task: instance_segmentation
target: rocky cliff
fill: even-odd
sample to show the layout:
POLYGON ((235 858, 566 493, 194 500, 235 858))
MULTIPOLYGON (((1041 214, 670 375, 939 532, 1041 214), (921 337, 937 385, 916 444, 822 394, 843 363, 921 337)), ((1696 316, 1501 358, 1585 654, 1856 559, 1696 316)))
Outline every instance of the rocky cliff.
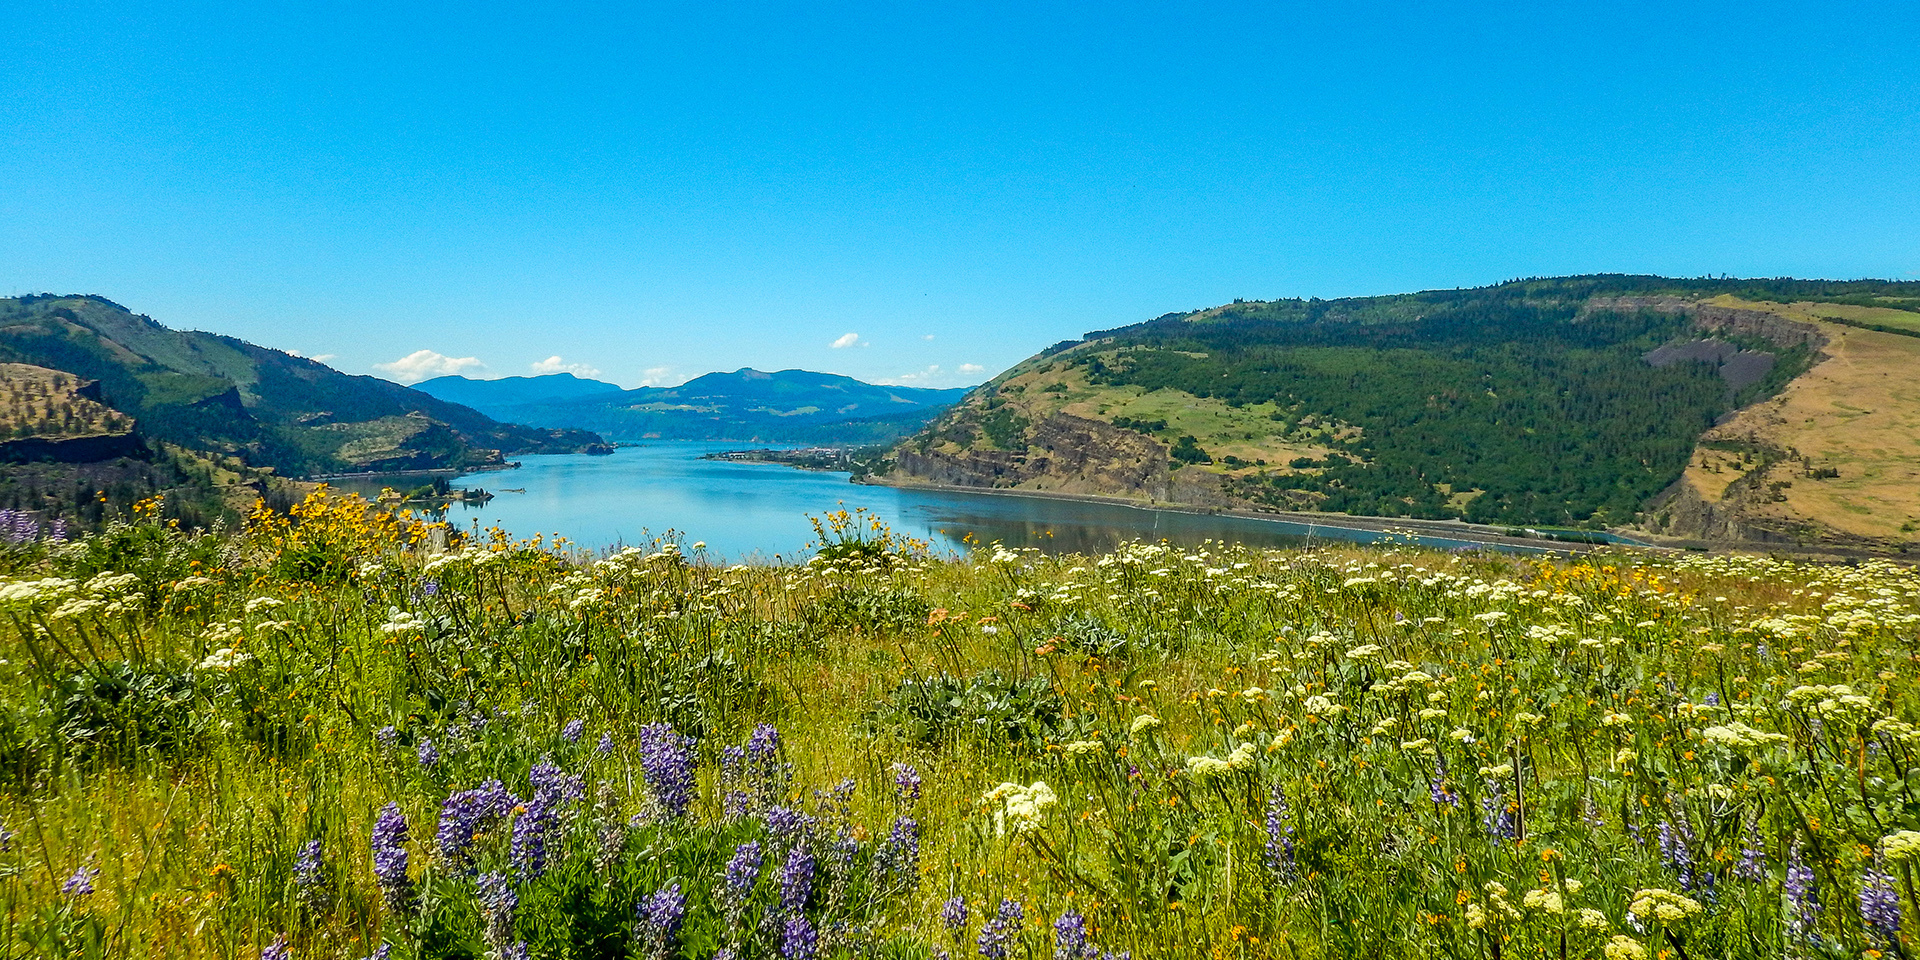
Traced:
POLYGON ((1143 434, 1099 421, 1057 412, 1031 425, 1025 449, 1012 451, 974 447, 932 446, 921 450, 902 448, 897 456, 893 479, 969 487, 1014 488, 1058 492, 1136 496, 1159 501, 1169 500, 1172 488, 1167 447, 1143 434))

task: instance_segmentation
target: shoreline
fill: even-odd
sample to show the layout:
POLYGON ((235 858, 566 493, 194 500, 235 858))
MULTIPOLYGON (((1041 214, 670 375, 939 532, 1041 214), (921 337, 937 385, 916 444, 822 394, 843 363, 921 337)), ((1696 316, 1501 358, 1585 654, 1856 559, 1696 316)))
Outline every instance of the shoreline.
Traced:
POLYGON ((1538 537, 1513 537, 1500 528, 1455 521, 1440 521, 1406 518, 1369 518, 1345 514, 1254 511, 1139 500, 1119 496, 1001 488, 992 488, 868 478, 849 480, 862 485, 1076 502, 1200 516, 1217 516, 1309 527, 1316 527, 1386 534, 1405 534, 1451 540, 1494 547, 1524 547, 1570 553, 1590 553, 1604 548, 1667 551, 1679 549, 1643 543, 1594 543, 1538 537))

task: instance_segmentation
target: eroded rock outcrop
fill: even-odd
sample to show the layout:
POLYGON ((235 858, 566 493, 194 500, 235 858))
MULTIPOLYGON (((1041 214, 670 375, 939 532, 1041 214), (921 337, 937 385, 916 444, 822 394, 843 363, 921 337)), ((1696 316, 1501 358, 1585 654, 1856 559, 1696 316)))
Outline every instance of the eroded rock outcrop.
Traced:
POLYGON ((1168 448, 1146 435, 1087 418, 1057 412, 1031 425, 1024 452, 973 448, 955 450, 934 448, 923 451, 906 448, 898 453, 894 475, 898 479, 948 485, 1146 497, 1158 501, 1170 500, 1174 485, 1169 471, 1168 448))
POLYGON ((1649 310, 1690 316, 1702 332, 1726 333, 1762 339, 1784 348, 1803 346, 1818 351, 1827 344, 1827 338, 1816 325, 1793 320, 1770 312, 1721 306, 1673 296, 1627 296, 1623 297, 1595 297, 1587 302, 1581 313, 1605 310, 1628 311, 1649 310))

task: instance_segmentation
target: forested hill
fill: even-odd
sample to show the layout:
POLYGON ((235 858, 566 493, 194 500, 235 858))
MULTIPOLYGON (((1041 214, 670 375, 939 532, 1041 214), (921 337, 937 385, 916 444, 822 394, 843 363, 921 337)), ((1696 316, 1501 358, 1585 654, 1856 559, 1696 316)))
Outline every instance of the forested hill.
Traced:
POLYGON ((285 475, 481 465, 518 453, 565 452, 604 447, 598 436, 581 430, 538 429, 497 422, 478 412, 378 378, 347 375, 312 360, 218 334, 171 329, 98 296, 47 296, 0 299, 0 362, 28 364, 94 381, 100 403, 131 418, 140 436, 198 450, 236 456, 252 467, 271 467, 285 475))
POLYGON ((1056 345, 971 393, 959 407, 895 449, 895 480, 1130 495, 1177 502, 1542 525, 1614 526, 1630 522, 1686 471, 1702 435, 1729 412, 1777 393, 1821 359, 1828 327, 1920 334, 1920 282, 1682 280, 1631 275, 1519 280, 1491 287, 1351 299, 1244 302, 1166 316, 1056 345))

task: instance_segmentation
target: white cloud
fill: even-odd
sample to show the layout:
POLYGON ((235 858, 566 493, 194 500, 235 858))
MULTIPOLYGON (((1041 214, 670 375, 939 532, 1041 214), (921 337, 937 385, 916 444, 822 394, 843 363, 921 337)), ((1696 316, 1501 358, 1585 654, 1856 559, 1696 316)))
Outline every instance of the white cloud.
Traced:
POLYGON ((637 385, 651 387, 672 386, 678 384, 679 378, 672 376, 673 367, 669 366, 657 366, 648 368, 644 372, 645 376, 637 385))
POLYGON ((829 346, 833 349, 841 349, 861 345, 859 334, 853 332, 849 332, 834 340, 829 346))
POLYGON ((335 358, 337 354, 327 353, 313 356, 310 359, 316 362, 325 363, 335 358))
POLYGON ((449 357, 431 350, 422 349, 392 362, 374 364, 372 368, 389 374, 391 379, 404 384, 413 384, 433 377, 458 374, 469 370, 480 371, 485 369, 485 364, 476 357, 449 357))
POLYGON ((530 364, 530 368, 535 375, 544 375, 565 372, 581 377, 596 377, 601 371, 585 363, 565 363, 560 355, 553 355, 546 359, 530 364))
POLYGON ((938 364, 933 364, 921 371, 907 373, 895 377, 879 379, 873 382, 880 385, 929 386, 932 381, 945 379, 946 375, 938 364))
POLYGON ((948 370, 937 364, 932 364, 921 370, 872 381, 878 384, 936 388, 976 384, 981 381, 985 368, 979 364, 966 363, 953 370, 948 370))
POLYGON ((922 336, 922 339, 926 341, 931 341, 936 339, 936 335, 932 334, 927 334, 922 336))

